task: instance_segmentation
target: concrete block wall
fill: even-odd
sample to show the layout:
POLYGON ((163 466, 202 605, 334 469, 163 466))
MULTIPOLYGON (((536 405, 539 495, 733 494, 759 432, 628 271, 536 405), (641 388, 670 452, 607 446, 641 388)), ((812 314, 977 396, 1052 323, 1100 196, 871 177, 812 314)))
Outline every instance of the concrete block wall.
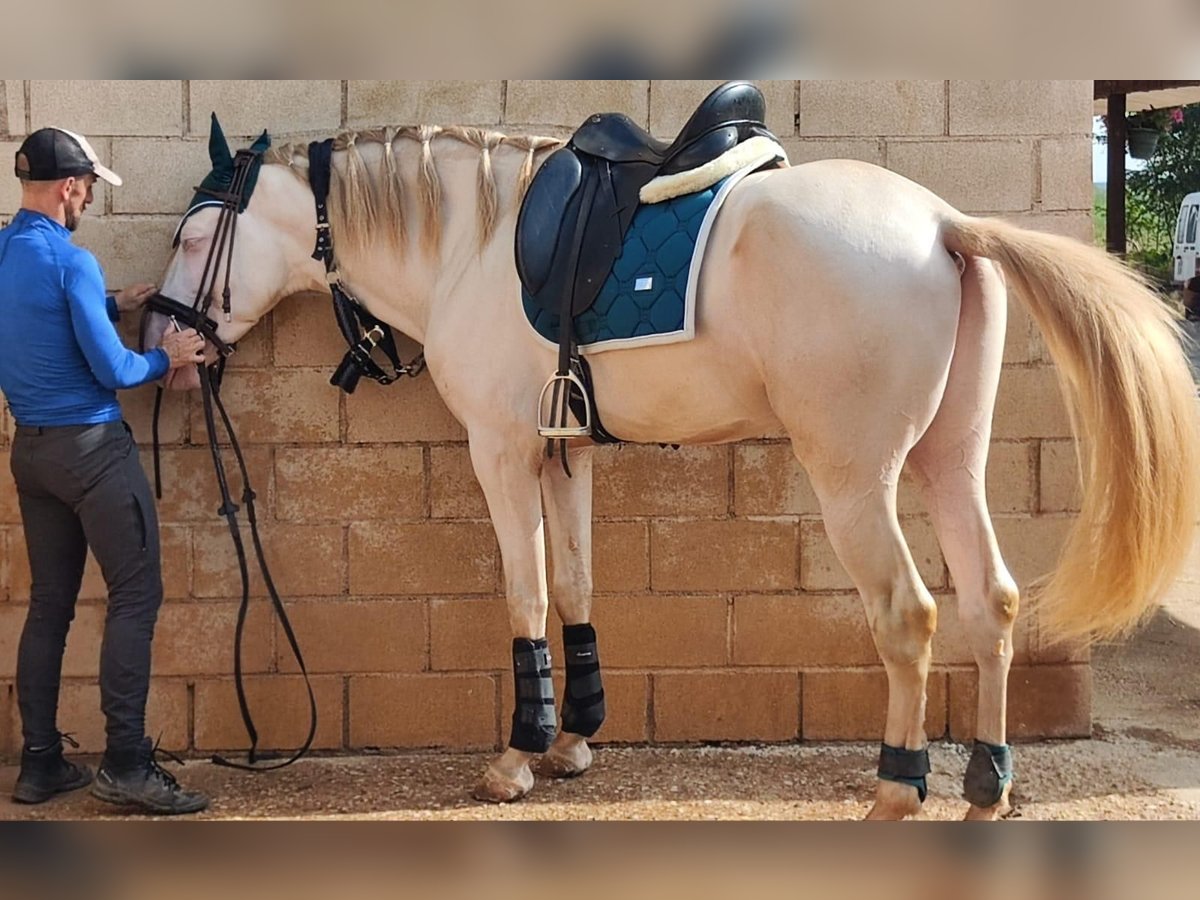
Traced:
MULTIPOLYGON (((228 375, 225 396, 248 454, 267 550, 308 661, 321 713, 318 748, 502 747, 513 702, 499 551, 467 455, 464 430, 447 412, 427 378, 386 388, 365 384, 347 398, 326 383, 343 350, 324 297, 291 297, 244 341, 228 375)), ((600 449, 596 466, 595 615, 606 665, 610 717, 599 739, 624 742, 878 739, 886 703, 885 680, 856 596, 827 542, 812 491, 783 441, 761 440, 725 447, 600 449)), ((27 131, 52 122, 84 132, 127 182, 100 195, 77 237, 98 255, 112 287, 161 277, 177 215, 208 168, 205 145, 210 110, 217 110, 232 141, 268 128, 279 137, 331 134, 342 126, 431 123, 487 125, 511 133, 565 133, 597 109, 621 110, 662 137, 672 135, 713 82, 338 82, 4 82, 0 100, 0 155, 8 160, 27 131)), ((795 163, 832 156, 860 158, 896 169, 973 213, 997 214, 1032 227, 1091 239, 1090 82, 764 81, 770 121, 795 163)), ((166 494, 161 504, 167 598, 156 636, 149 727, 172 750, 201 753, 245 745, 231 675, 238 578, 208 459, 198 398, 168 397, 161 426, 166 494)), ((1022 585, 1049 569, 1078 501, 1068 422, 1044 348, 1027 317, 1012 307, 989 471, 988 494, 1005 558, 1022 585)), ((976 682, 947 572, 927 517, 906 485, 899 500, 903 525, 922 574, 941 606, 926 724, 932 737, 972 737, 976 682)), ((1014 738, 1083 735, 1090 731, 1090 672, 1086 657, 1044 642, 1033 617, 1021 615, 1009 715, 1014 738)), ((7 461, 13 418, 0 408, 0 755, 20 749, 13 669, 30 586, 23 534, 7 461)), ((244 650, 249 689, 265 746, 292 746, 306 727, 306 696, 258 579, 244 650)), ((60 723, 94 751, 104 738, 96 681, 105 586, 90 562, 67 652, 60 723)), ((126 393, 125 410, 139 440, 148 444, 153 389, 126 393)), ((20 192, 0 171, 0 222, 16 211, 20 192)), ((549 628, 556 658, 562 658, 557 620, 549 628)))

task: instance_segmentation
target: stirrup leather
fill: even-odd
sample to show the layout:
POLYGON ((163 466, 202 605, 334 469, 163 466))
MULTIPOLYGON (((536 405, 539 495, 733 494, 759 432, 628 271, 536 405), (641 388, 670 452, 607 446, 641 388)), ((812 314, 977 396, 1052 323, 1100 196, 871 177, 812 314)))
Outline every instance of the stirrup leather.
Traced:
POLYGON ((590 398, 581 380, 574 371, 552 374, 542 389, 538 403, 538 432, 541 437, 552 440, 592 436, 592 414, 590 398), (571 414, 569 403, 572 390, 577 390, 585 406, 582 425, 568 425, 571 414), (548 393, 550 398, 547 404, 548 393))

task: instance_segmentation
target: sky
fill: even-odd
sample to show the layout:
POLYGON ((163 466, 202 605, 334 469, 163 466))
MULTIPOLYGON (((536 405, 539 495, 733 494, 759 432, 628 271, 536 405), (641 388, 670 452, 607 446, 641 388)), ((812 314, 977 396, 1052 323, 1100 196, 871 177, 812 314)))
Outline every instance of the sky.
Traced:
MULTIPOLYGON (((1095 135, 1104 135, 1104 129, 1100 117, 1094 117, 1093 122, 1093 183, 1107 183, 1107 144, 1096 142, 1095 135)), ((1137 171, 1145 166, 1145 161, 1135 160, 1126 154, 1126 171, 1137 171)))

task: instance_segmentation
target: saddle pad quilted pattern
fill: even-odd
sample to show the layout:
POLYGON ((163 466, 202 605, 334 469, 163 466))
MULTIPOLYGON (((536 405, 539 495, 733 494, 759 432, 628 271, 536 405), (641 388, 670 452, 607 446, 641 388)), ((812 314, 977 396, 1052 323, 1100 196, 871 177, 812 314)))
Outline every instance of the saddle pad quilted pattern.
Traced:
MULTIPOLYGON (((631 347, 643 344, 684 341, 693 337, 694 312, 687 307, 694 302, 695 289, 689 290, 689 279, 698 277, 697 242, 709 230, 724 180, 701 191, 653 205, 641 205, 636 212, 619 255, 592 307, 575 318, 575 334, 581 352, 631 347)), ((536 306, 523 291, 523 306, 527 320, 541 337, 557 346, 560 316, 536 306)))

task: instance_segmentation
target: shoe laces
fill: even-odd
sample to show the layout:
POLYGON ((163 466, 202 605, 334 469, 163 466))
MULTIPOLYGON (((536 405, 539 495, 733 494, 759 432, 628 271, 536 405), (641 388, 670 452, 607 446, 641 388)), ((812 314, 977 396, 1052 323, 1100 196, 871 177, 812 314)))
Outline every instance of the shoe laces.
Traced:
POLYGON ((69 745, 75 749, 79 749, 80 745, 72 733, 68 733, 60 732, 58 736, 60 741, 69 745))
POLYGON ((181 766, 185 765, 185 761, 169 750, 160 747, 161 736, 151 749, 147 762, 150 773, 160 779, 168 788, 173 790, 179 787, 177 779, 168 771, 159 764, 159 755, 167 757, 181 766))

